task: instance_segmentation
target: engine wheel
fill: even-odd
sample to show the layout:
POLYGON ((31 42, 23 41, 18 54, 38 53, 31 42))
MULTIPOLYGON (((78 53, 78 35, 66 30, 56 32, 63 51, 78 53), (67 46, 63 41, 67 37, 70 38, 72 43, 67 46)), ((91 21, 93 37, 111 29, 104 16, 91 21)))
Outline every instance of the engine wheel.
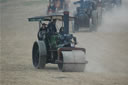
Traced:
POLYGON ((43 69, 45 67, 47 54, 46 46, 44 41, 39 41, 37 42, 38 41, 34 42, 32 53, 32 59, 34 67, 38 69, 43 69))

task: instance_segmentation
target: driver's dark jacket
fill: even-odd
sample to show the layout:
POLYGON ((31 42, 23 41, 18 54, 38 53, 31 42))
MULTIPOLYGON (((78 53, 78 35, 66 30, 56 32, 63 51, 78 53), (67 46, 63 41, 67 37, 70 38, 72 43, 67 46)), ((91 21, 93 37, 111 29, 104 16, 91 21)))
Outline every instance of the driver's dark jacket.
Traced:
POLYGON ((57 32, 56 26, 52 21, 50 24, 49 22, 47 29, 48 29, 50 33, 54 33, 57 32))

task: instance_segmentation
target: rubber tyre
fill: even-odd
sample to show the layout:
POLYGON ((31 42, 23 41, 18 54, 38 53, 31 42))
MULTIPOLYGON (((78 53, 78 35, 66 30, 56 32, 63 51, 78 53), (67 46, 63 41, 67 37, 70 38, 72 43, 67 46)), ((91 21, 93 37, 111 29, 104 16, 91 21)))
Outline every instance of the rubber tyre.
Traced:
POLYGON ((46 46, 44 41, 35 41, 33 45, 32 56, 32 61, 35 68, 39 69, 43 69, 45 67, 47 54, 46 46))

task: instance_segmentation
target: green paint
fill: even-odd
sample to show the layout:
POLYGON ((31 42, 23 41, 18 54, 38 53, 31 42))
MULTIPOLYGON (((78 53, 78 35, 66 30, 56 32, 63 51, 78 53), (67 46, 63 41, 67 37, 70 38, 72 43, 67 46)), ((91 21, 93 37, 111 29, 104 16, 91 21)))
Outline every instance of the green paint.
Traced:
POLYGON ((50 43, 50 44, 52 48, 56 48, 57 46, 57 41, 56 43, 58 35, 52 35, 51 37, 50 35, 50 41, 49 39, 50 43))

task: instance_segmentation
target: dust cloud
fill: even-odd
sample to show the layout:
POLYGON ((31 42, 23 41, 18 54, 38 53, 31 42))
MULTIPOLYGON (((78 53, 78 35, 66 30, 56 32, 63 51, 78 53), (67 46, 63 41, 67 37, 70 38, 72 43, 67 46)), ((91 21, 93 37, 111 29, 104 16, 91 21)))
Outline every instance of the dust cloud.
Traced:
MULTIPOLYGON (((122 2, 122 6, 119 8, 115 8, 112 10, 104 13, 103 11, 102 20, 102 24, 99 26, 97 31, 100 32, 128 32, 128 9, 127 11, 128 7, 128 1, 127 0, 123 0, 122 2)), ((76 14, 74 13, 77 6, 78 5, 73 5, 73 1, 74 2, 79 0, 71 0, 70 3, 70 8, 69 6, 70 10, 69 8, 71 15, 72 15, 76 14)))
POLYGON ((101 25, 98 30, 98 32, 128 32, 128 9, 127 11, 128 5, 127 7, 128 4, 126 4, 128 1, 125 1, 122 5, 122 7, 120 8, 115 8, 112 10, 104 14, 103 15, 103 19, 101 20, 103 20, 101 25))
MULTIPOLYGON (((114 74, 113 73, 119 74, 121 73, 126 74, 128 73, 128 69, 126 69, 128 64, 127 63, 128 57, 127 59, 128 52, 127 54, 128 46, 127 48, 128 38, 128 18, 128 9, 127 11, 128 5, 128 1, 123 1, 122 5, 123 6, 119 8, 115 8, 110 11, 104 13, 102 19, 102 23, 98 28, 97 32, 92 32, 90 33, 86 32, 82 32, 84 33, 80 32, 74 34, 78 37, 77 38, 79 43, 78 43, 80 47, 83 47, 87 49, 86 57, 89 63, 87 64, 86 69, 87 72, 110 73, 114 74)), ((73 7, 72 4, 70 8, 73 9, 70 11, 73 11, 75 7, 73 7)))

